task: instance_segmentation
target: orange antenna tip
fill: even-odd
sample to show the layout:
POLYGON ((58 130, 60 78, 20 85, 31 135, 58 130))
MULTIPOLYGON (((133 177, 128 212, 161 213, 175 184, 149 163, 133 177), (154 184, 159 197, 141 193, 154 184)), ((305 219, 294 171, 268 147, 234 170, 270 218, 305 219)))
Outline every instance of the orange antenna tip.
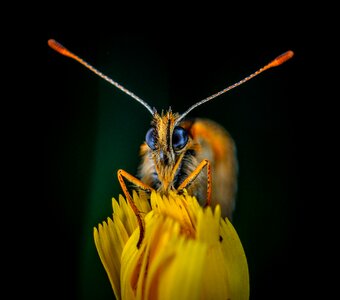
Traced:
POLYGON ((60 43, 53 39, 49 39, 48 42, 48 44, 52 49, 61 54, 72 58, 75 58, 75 55, 68 50, 61 44, 60 43))
POLYGON ((282 64, 288 60, 293 57, 294 53, 293 51, 289 50, 278 56, 271 62, 268 65, 268 67, 274 67, 278 66, 282 64))

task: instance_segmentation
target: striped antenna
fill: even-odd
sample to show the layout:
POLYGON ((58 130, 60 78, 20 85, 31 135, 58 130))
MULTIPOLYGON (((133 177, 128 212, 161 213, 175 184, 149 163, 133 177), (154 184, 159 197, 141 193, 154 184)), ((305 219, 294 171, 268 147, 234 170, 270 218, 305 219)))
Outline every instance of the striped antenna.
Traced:
POLYGON ((130 91, 125 88, 107 76, 102 73, 85 61, 67 49, 62 45, 58 42, 53 39, 49 39, 48 41, 48 45, 53 49, 59 53, 63 55, 71 58, 77 61, 88 69, 107 81, 111 84, 115 86, 126 94, 130 96, 136 100, 140 103, 153 115, 154 115, 154 110, 143 100, 130 91))
POLYGON ((186 111, 176 120, 176 124, 177 124, 191 111, 202 104, 211 100, 236 87, 239 86, 247 81, 248 81, 263 72, 270 68, 278 66, 282 64, 294 56, 294 52, 290 50, 280 55, 266 65, 250 75, 236 83, 210 96, 198 102, 193 105, 186 111))

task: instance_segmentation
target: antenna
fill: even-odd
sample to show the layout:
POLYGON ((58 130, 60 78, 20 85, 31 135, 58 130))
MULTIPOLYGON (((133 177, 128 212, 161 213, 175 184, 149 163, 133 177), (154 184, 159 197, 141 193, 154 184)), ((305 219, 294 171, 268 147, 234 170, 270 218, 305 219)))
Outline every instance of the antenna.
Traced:
POLYGON ((63 55, 71 58, 77 61, 88 69, 93 72, 119 89, 139 102, 153 115, 154 115, 154 110, 143 100, 130 91, 125 88, 107 76, 102 73, 85 61, 70 51, 61 44, 53 39, 49 39, 48 41, 48 45, 53 49, 59 53, 63 55))
POLYGON ((255 72, 236 83, 210 96, 198 102, 193 105, 186 111, 176 120, 176 124, 177 124, 191 111, 195 108, 203 104, 204 103, 209 101, 234 88, 242 84, 251 79, 270 68, 278 66, 282 64, 294 56, 294 52, 290 50, 278 56, 273 60, 269 63, 255 72))

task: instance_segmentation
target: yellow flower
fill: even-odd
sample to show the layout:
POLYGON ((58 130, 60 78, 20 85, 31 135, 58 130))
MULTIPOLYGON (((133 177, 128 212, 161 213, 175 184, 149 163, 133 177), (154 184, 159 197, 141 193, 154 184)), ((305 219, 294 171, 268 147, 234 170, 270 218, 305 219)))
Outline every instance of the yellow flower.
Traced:
POLYGON ((181 195, 171 192, 167 198, 153 191, 151 195, 151 208, 145 195, 138 195, 135 191, 132 198, 141 212, 145 213, 145 235, 139 250, 136 246, 139 236, 139 228, 135 215, 123 197, 119 197, 119 203, 113 198, 113 217, 94 228, 94 240, 101 261, 107 273, 115 295, 117 299, 157 299, 161 300, 174 299, 178 300, 183 299, 249 299, 249 277, 247 261, 243 248, 236 231, 228 219, 221 218, 220 207, 216 206, 214 213, 210 207, 202 208, 195 198, 185 193, 181 195))

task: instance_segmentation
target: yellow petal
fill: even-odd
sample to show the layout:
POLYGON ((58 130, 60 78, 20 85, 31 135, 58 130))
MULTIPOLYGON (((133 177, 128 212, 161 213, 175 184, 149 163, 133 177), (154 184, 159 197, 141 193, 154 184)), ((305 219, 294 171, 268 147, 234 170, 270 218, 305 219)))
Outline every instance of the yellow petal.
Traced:
POLYGON ((225 260, 227 264, 227 275, 229 279, 231 289, 230 290, 231 299, 249 299, 249 273, 247 261, 245 253, 241 242, 237 233, 235 229, 228 219, 221 219, 221 234, 222 240, 221 244, 222 248, 222 252, 225 260))
POLYGON ((186 299, 249 299, 249 277, 246 257, 242 245, 234 228, 230 222, 221 218, 221 211, 218 205, 213 213, 211 208, 203 209, 194 197, 190 197, 185 191, 182 196, 172 192, 166 197, 154 192, 150 195, 152 211, 146 197, 141 197, 134 192, 133 198, 138 209, 147 212, 144 219, 145 227, 145 234, 140 249, 136 247, 139 237, 139 228, 134 213, 124 199, 120 197, 120 204, 113 203, 114 214, 113 222, 109 219, 108 224, 99 225, 94 235, 99 255, 108 274, 117 299, 145 299, 149 300, 186 299), (119 260, 119 264, 113 260, 119 260))
POLYGON ((158 299, 163 299, 167 300, 174 299, 201 299, 202 283, 205 277, 206 271, 204 267, 207 253, 207 246, 194 240, 186 239, 182 236, 177 239, 174 239, 168 249, 168 258, 163 255, 163 264, 160 264, 162 267, 158 273, 158 285, 154 288, 158 293, 158 299))
POLYGON ((97 250, 102 263, 107 273, 110 282, 114 292, 117 299, 119 299, 120 291, 120 271, 121 267, 120 260, 120 253, 125 245, 124 240, 129 239, 125 231, 125 234, 119 231, 118 227, 114 226, 112 220, 108 218, 108 223, 104 222, 98 225, 98 229, 94 227, 94 239, 97 250))
POLYGON ((136 282, 139 276, 140 264, 141 264, 138 260, 137 254, 142 250, 136 247, 139 237, 139 230, 136 230, 132 235, 128 241, 122 253, 121 259, 121 263, 122 267, 121 269, 120 276, 122 284, 121 289, 121 299, 132 299, 130 300, 136 299, 136 282))
POLYGON ((179 195, 173 192, 170 193, 167 198, 166 196, 161 197, 160 194, 153 192, 151 195, 151 206, 154 211, 159 214, 164 215, 174 220, 178 221, 181 226, 182 233, 192 237, 194 237, 195 233, 194 226, 195 219, 193 218, 191 210, 192 210, 191 205, 194 202, 198 203, 196 200, 192 201, 195 198, 190 198, 190 205, 188 204, 188 200, 189 196, 179 195))
MULTIPOLYGON (((107 221, 98 225, 98 229, 94 227, 94 240, 99 256, 106 271, 115 294, 116 298, 120 300, 121 290, 121 282, 120 278, 121 274, 121 255, 128 240, 138 226, 137 219, 133 211, 124 198, 120 195, 118 203, 113 197, 112 202, 113 211, 114 211, 112 221, 109 217, 107 221)), ((133 197, 136 202, 137 207, 141 210, 149 211, 151 209, 146 197, 139 197, 135 191, 133 197)), ((136 231, 136 237, 138 234, 136 231)))

